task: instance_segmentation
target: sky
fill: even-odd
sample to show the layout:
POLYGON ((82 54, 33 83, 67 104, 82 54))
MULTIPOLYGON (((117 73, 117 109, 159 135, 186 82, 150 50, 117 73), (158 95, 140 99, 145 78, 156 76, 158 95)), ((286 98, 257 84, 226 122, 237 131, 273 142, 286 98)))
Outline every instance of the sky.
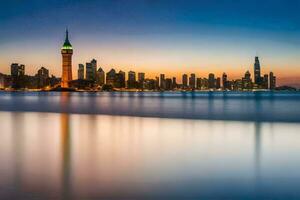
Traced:
POLYGON ((168 77, 176 76, 180 81, 182 73, 195 73, 199 77, 206 77, 210 71, 219 76, 225 71, 230 79, 241 77, 248 70, 253 74, 253 64, 255 55, 260 57, 263 74, 273 71, 277 77, 279 84, 300 85, 300 0, 42 0, 0 0, 0 73, 10 73, 10 64, 14 62, 25 64, 27 74, 35 74, 38 69, 43 66, 49 69, 51 74, 61 76, 61 58, 60 49, 63 43, 66 28, 69 28, 70 40, 74 48, 73 63, 73 74, 76 79, 78 63, 87 63, 94 58, 98 60, 98 66, 107 71, 112 68, 125 71, 145 72, 147 77, 154 77, 164 72, 168 77))

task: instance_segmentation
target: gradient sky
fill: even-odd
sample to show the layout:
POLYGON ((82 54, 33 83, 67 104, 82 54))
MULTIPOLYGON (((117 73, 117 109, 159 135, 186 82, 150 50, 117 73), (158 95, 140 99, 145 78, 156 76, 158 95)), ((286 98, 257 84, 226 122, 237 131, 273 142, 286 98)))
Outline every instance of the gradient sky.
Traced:
POLYGON ((253 74, 254 55, 260 56, 263 74, 273 70, 277 76, 280 84, 300 84, 300 0, 135 0, 0 0, 0 72, 9 73, 9 67, 12 62, 18 62, 26 65, 26 73, 34 74, 40 66, 44 66, 50 69, 50 73, 60 77, 61 71, 61 58, 60 51, 64 38, 64 32, 67 26, 70 32, 70 39, 74 49, 73 65, 74 77, 77 78, 77 69, 78 63, 85 63, 95 57, 98 61, 98 65, 103 67, 106 72, 112 67, 118 70, 128 71, 133 70, 137 72, 143 71, 151 77, 165 72, 168 76, 176 76, 180 79, 182 73, 189 73, 194 72, 199 76, 206 76, 210 71, 220 75, 225 70, 230 78, 241 77, 247 69, 253 74))

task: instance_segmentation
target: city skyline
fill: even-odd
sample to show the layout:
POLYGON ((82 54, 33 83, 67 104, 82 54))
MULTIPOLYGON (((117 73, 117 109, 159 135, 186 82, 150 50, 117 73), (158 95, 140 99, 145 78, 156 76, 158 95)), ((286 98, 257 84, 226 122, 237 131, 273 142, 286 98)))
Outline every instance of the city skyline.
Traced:
POLYGON ((263 74, 262 68, 258 56, 256 56, 253 67, 254 75, 252 79, 251 74, 248 69, 241 79, 229 79, 227 73, 223 72, 222 77, 215 76, 215 73, 209 73, 208 78, 198 77, 195 73, 191 73, 190 77, 186 74, 182 74, 181 85, 176 77, 168 77, 163 73, 153 79, 145 76, 145 72, 141 72, 129 71, 126 80, 126 72, 121 70, 118 72, 113 68, 106 73, 102 68, 97 66, 97 60, 93 59, 85 64, 78 64, 77 79, 73 79, 72 64, 73 47, 69 39, 69 34, 68 29, 66 29, 64 42, 61 49, 62 60, 61 65, 61 79, 49 74, 49 70, 42 66, 34 76, 26 74, 26 68, 24 64, 12 63, 10 67, 11 71, 10 75, 0 74, 0 89, 17 90, 22 89, 52 91, 114 91, 112 90, 125 91, 131 90, 140 91, 163 91, 212 90, 235 91, 270 90, 294 90, 294 88, 288 87, 277 88, 277 79, 275 75, 272 71, 263 74))
MULTIPOLYGON (((100 86, 106 83, 105 78, 105 73, 102 67, 97 65, 97 61, 94 57, 90 62, 86 62, 86 65, 79 63, 78 66, 76 79, 73 79, 74 75, 74 68, 72 63, 73 48, 69 40, 69 34, 67 29, 65 34, 65 38, 64 43, 61 49, 62 59, 61 79, 62 77, 61 86, 64 88, 69 88, 69 82, 73 80, 92 80, 98 82, 97 77, 99 72, 103 73, 103 77, 100 86)), ((251 73, 247 70, 244 78, 228 78, 228 75, 224 70, 222 74, 222 80, 218 74, 214 80, 218 82, 219 87, 215 87, 207 86, 207 88, 214 88, 216 89, 221 88, 226 89, 226 83, 224 83, 224 75, 226 75, 226 80, 233 82, 238 81, 244 81, 244 79, 248 79, 247 81, 254 84, 258 86, 265 82, 266 86, 263 86, 264 89, 275 89, 277 82, 277 77, 275 77, 274 82, 269 79, 269 73, 273 75, 273 71, 266 73, 262 72, 258 56, 255 56, 254 71, 253 76, 253 83, 252 80, 251 73), (265 78, 267 80, 262 80, 265 78), (262 76, 260 75, 265 74, 262 76)), ((179 84, 183 86, 183 89, 187 89, 191 84, 190 82, 193 82, 191 89, 201 89, 202 86, 198 87, 198 79, 202 80, 201 79, 206 76, 199 77, 194 72, 190 72, 191 77, 187 77, 189 73, 185 73, 178 75, 174 75, 170 78, 166 78, 170 83, 168 88, 177 88, 173 86, 179 84), (179 80, 181 84, 178 82, 179 80)), ((25 75, 25 64, 13 63, 11 65, 11 75, 14 76, 13 74, 14 66, 16 66, 17 72, 23 75, 25 75), (22 72, 18 72, 19 69, 22 72)), ((160 73, 158 78, 158 73, 149 76, 146 80, 152 80, 159 79, 158 87, 163 88, 161 81, 161 79, 165 79, 166 74, 164 73, 160 73)), ((40 71, 47 70, 46 77, 41 73, 42 79, 49 77, 50 79, 50 74, 48 69, 43 66, 41 66, 35 75, 36 76, 40 75, 40 71)), ((134 82, 136 82, 135 71, 129 70, 127 78, 130 82, 130 74, 134 73, 134 82)), ((123 71, 121 69, 119 73, 124 73, 123 77, 124 81, 126 80, 126 73, 123 71)), ((143 73, 143 80, 145 80, 145 72, 138 71, 138 76, 143 73)), ((208 72, 208 81, 211 75, 215 76, 214 72, 208 72)), ((126 86, 128 88, 135 88, 137 86, 133 83, 130 85, 135 85, 130 87, 126 86)), ((52 74, 55 84, 58 79, 52 74)), ((113 69, 116 74, 115 68, 111 68, 107 74, 109 74, 113 69)), ((41 80, 37 82, 45 82, 49 84, 49 81, 41 80)), ((252 86, 244 88, 245 89, 252 89, 252 86)), ((125 88, 125 82, 123 86, 121 87, 125 88)), ((288 85, 293 87, 293 84, 288 85)), ((30 76, 31 74, 26 74, 30 76)), ((232 82, 233 89, 234 87, 232 82)), ((167 76, 171 74, 169 73, 167 76)))
POLYGON ((248 70, 252 69, 252 57, 259 56, 263 65, 264 73, 271 71, 278 75, 278 85, 299 85, 300 79, 300 73, 298 57, 299 53, 299 17, 296 12, 299 2, 271 1, 245 1, 229 4, 224 1, 213 2, 199 1, 188 1, 187 3, 177 0, 171 4, 164 1, 131 1, 124 4, 120 1, 84 1, 76 0, 71 2, 66 0, 42 3, 34 0, 30 0, 25 3, 7 2, 0 9, 2 17, 0 23, 5 31, 0 32, 0 72, 9 73, 8 67, 14 62, 26 64, 28 74, 33 74, 42 66, 46 67, 56 76, 61 76, 61 56, 57 51, 64 39, 62 30, 68 27, 72 33, 71 39, 75 49, 74 56, 73 72, 75 79, 78 64, 96 58, 100 66, 106 71, 112 68, 125 71, 141 71, 153 78, 161 72, 181 81, 181 74, 195 73, 199 76, 207 76, 211 71, 220 77, 225 70, 231 79, 240 78, 248 70), (92 19, 87 13, 93 15, 92 19))
MULTIPOLYGON (((42 66, 34 76, 26 74, 26 68, 24 64, 12 63, 10 67, 11 71, 10 75, 0 74, 0 85, 1 89, 10 89, 15 90, 22 89, 56 91, 77 91, 81 90, 90 91, 107 91, 120 90, 124 91, 129 90, 152 91, 193 90, 209 90, 240 91, 263 90, 273 90, 277 89, 277 79, 275 75, 271 70, 269 73, 263 73, 261 65, 258 56, 255 56, 254 66, 253 64, 254 78, 251 77, 251 73, 247 70, 243 77, 239 79, 229 79, 227 74, 223 71, 222 78, 217 76, 213 73, 208 73, 208 78, 198 77, 195 73, 191 73, 189 78, 187 74, 182 74, 181 85, 177 78, 173 76, 172 78, 168 77, 163 73, 153 79, 146 77, 144 72, 138 72, 137 77, 135 71, 129 71, 126 80, 126 72, 121 70, 118 72, 113 68, 105 74, 105 71, 97 65, 97 60, 93 59, 85 64, 78 64, 77 79, 73 79, 72 65, 73 47, 69 39, 69 31, 66 29, 64 42, 60 50, 62 55, 61 70, 61 77, 49 76, 49 70, 42 66)), ((280 89, 293 89, 284 87, 280 89)))

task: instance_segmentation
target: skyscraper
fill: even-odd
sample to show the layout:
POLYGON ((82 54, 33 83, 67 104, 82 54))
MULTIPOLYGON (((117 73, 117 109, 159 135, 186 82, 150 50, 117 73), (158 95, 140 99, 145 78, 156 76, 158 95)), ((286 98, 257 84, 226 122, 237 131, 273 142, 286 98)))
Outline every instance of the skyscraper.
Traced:
POLYGON ((38 71, 36 75, 36 77, 38 80, 37 79, 38 83, 38 88, 42 88, 48 86, 49 84, 49 70, 43 67, 41 67, 38 71))
POLYGON ((202 86, 202 79, 201 78, 197 78, 196 81, 196 88, 199 90, 201 90, 202 86))
POLYGON ((215 84, 216 89, 220 89, 221 87, 221 79, 222 78, 218 77, 216 79, 216 86, 215 84))
POLYGON ((172 80, 173 89, 176 88, 177 88, 177 86, 176 77, 173 77, 172 80))
POLYGON ((145 73, 141 72, 139 73, 138 74, 138 86, 141 90, 143 88, 143 84, 145 79, 145 73))
POLYGON ((25 75, 25 65, 20 64, 20 65, 17 63, 12 63, 11 66, 11 76, 14 77, 14 76, 16 77, 25 75))
POLYGON ((93 70, 94 72, 92 65, 92 63, 88 62, 86 64, 86 80, 88 80, 92 81, 93 79, 93 70))
POLYGON ((182 79, 182 86, 183 88, 187 88, 188 84, 188 78, 187 74, 183 74, 182 79))
POLYGON ((254 83, 258 85, 259 87, 261 84, 261 69, 259 59, 258 57, 255 57, 254 70, 254 83))
POLYGON ((116 73, 115 69, 111 69, 106 75, 106 84, 109 85, 114 86, 115 84, 115 79, 116 73))
POLYGON ((61 87, 64 88, 69 88, 69 82, 72 81, 72 61, 73 49, 71 44, 69 40, 68 31, 67 29, 66 32, 66 36, 65 41, 61 50, 62 58, 62 76, 61 87))
POLYGON ((166 80, 165 78, 165 88, 163 89, 168 90, 173 90, 172 78, 171 80, 171 78, 167 78, 166 80))
POLYGON ((215 89, 215 84, 216 80, 215 79, 215 75, 211 73, 210 73, 208 77, 208 88, 211 89, 215 89))
POLYGON ((269 78, 268 74, 265 74, 263 77, 262 85, 263 89, 269 89, 269 78))
POLYGON ((144 81, 145 79, 145 73, 141 72, 139 73, 138 74, 138 82, 140 83, 144 81))
POLYGON ((191 89, 195 89, 196 81, 196 77, 194 73, 192 73, 189 79, 189 86, 191 89))
POLYGON ((203 78, 202 80, 202 84, 201 85, 203 86, 200 86, 204 89, 208 89, 209 88, 208 85, 209 87, 208 79, 207 78, 203 78))
POLYGON ((131 89, 134 88, 136 88, 136 73, 132 71, 130 71, 129 70, 128 75, 127 87, 131 89))
POLYGON ((165 89, 166 84, 165 83, 165 74, 160 74, 160 87, 161 89, 165 89))
POLYGON ((155 78, 155 89, 159 89, 159 77, 157 75, 155 78))
POLYGON ((116 73, 115 78, 115 82, 114 86, 117 88, 125 88, 126 84, 125 86, 125 72, 124 72, 120 70, 119 73, 116 73))
POLYGON ((84 78, 84 65, 83 64, 79 64, 78 67, 78 78, 79 80, 83 80, 84 78))
POLYGON ((104 85, 105 81, 105 72, 104 71, 101 67, 97 70, 96 79, 97 84, 101 86, 104 85))
POLYGON ((92 60, 91 62, 87 62, 86 65, 86 79, 92 81, 96 81, 97 67, 97 60, 93 59, 92 60))
POLYGON ((224 90, 228 89, 228 85, 227 74, 224 72, 222 76, 222 84, 223 90, 224 90))
POLYGON ((242 88, 247 90, 252 89, 252 84, 251 75, 249 71, 246 71, 246 72, 243 78, 242 79, 242 88))
POLYGON ((270 83, 269 87, 270 85, 270 90, 274 90, 276 87, 276 75, 275 77, 273 72, 270 72, 269 77, 270 81, 269 85, 270 83))
POLYGON ((12 64, 11 65, 11 72, 12 84, 12 88, 16 88, 15 89, 24 87, 24 82, 23 78, 24 80, 25 70, 25 65, 19 65, 18 63, 14 63, 12 64))
POLYGON ((93 59, 92 59, 91 63, 92 71, 92 77, 91 77, 93 81, 96 81, 97 67, 97 60, 93 59))

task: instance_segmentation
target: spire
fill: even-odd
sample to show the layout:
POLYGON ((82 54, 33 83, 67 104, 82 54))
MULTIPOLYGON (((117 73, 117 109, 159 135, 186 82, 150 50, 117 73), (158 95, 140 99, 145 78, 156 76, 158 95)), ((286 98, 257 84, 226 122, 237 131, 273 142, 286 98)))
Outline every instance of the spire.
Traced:
POLYGON ((68 29, 66 29, 66 37, 65 41, 68 42, 69 42, 69 36, 68 29))
POLYGON ((66 30, 66 34, 65 41, 63 45, 63 49, 72 49, 72 46, 69 40, 69 33, 67 28, 66 30))

